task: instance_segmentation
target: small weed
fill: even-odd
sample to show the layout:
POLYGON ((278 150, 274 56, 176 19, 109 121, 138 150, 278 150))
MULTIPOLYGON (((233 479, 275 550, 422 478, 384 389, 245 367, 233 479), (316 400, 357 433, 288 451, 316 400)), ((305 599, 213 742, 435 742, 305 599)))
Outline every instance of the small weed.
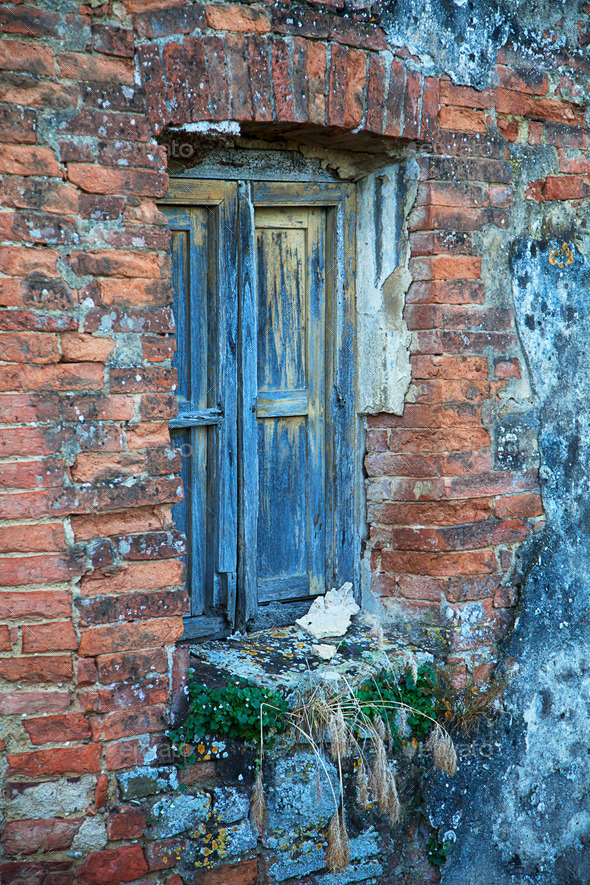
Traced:
POLYGON ((451 847, 451 842, 449 841, 439 842, 437 837, 432 836, 426 844, 428 862, 436 867, 441 867, 446 862, 448 853, 451 847))
POLYGON ((263 728, 266 742, 272 741, 273 733, 284 731, 287 726, 285 718, 288 704, 280 694, 258 686, 245 680, 239 680, 222 688, 209 688, 200 683, 189 682, 189 704, 187 716, 181 726, 167 733, 181 756, 188 756, 186 749, 196 740, 209 736, 227 737, 248 742, 259 742, 263 728))

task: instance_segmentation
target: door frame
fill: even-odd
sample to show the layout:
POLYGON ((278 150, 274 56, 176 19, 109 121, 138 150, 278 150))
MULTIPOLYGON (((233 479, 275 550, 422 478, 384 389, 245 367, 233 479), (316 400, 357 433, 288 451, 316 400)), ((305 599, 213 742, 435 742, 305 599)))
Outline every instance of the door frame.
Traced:
MULTIPOLYGON (((227 633, 236 625, 252 629, 291 624, 308 609, 311 599, 258 605, 256 589, 256 564, 244 551, 256 549, 256 514, 248 508, 246 488, 259 477, 254 469, 244 470, 242 452, 256 450, 251 435, 256 432, 256 414, 252 410, 256 391, 252 389, 256 376, 256 330, 249 292, 254 284, 255 258, 244 245, 253 242, 255 207, 312 206, 327 209, 326 303, 326 427, 332 430, 326 434, 326 462, 329 466, 326 485, 327 505, 333 517, 328 559, 332 564, 332 582, 335 587, 350 580, 360 596, 360 499, 362 470, 359 460, 361 433, 355 405, 356 340, 354 280, 356 263, 356 240, 355 186, 349 182, 279 181, 258 180, 240 170, 233 180, 237 185, 237 233, 231 219, 223 219, 227 229, 237 234, 238 254, 247 258, 226 269, 220 261, 219 278, 227 286, 226 295, 239 290, 237 407, 238 421, 238 487, 244 489, 238 500, 238 560, 236 621, 232 611, 228 611, 227 633)), ((218 184, 208 168, 206 180, 195 170, 171 179, 164 205, 219 204, 218 184)), ((185 639, 203 637, 208 618, 201 618, 202 628, 190 624, 195 618, 185 618, 185 639)), ((216 620, 216 636, 223 632, 216 620)), ((229 182, 226 169, 222 180, 229 182)))

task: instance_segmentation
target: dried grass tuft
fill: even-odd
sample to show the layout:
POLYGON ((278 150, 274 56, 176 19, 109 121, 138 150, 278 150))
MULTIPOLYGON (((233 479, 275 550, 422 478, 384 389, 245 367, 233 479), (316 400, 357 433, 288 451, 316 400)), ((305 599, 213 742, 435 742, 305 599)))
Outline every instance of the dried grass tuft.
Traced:
POLYGON ((340 811, 336 811, 330 820, 327 832, 327 838, 328 844, 326 854, 326 861, 328 868, 332 872, 339 872, 345 869, 349 865, 350 849, 349 839, 343 816, 341 815, 340 811))
POLYGON ((428 747, 433 752, 434 764, 437 769, 441 770, 450 775, 454 775, 457 770, 457 754, 452 740, 449 734, 437 724, 431 733, 428 743, 428 747))
POLYGON ((261 768, 257 774, 251 795, 250 814, 253 821, 260 827, 262 827, 266 811, 266 799, 265 801, 262 773, 261 768))

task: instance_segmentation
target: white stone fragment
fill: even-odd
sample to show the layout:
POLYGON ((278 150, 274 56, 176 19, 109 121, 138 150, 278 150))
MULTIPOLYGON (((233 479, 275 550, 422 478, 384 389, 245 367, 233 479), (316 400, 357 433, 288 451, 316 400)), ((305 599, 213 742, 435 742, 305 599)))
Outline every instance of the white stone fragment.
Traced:
POLYGON ((337 651, 336 646, 328 644, 313 644, 311 648, 312 653, 324 660, 330 661, 335 655, 337 651))
POLYGON ((341 636, 346 633, 350 625, 351 617, 360 611, 360 606, 354 601, 352 583, 346 582, 338 590, 333 589, 323 596, 315 598, 306 616, 295 621, 297 625, 317 639, 334 636, 341 636))

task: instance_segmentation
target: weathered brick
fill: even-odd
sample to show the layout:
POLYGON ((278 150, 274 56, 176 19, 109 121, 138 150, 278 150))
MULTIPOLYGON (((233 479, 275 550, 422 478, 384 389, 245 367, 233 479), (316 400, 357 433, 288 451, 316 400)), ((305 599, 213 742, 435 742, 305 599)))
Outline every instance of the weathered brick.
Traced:
POLYGON ((110 809, 107 821, 107 831, 109 838, 114 841, 125 839, 126 840, 136 839, 141 837, 146 826, 147 813, 145 809, 138 808, 134 806, 127 806, 121 805, 110 809))
POLYGON ((7 362, 25 362, 29 364, 42 364, 58 362, 60 357, 56 338, 52 336, 24 333, 0 333, 0 360, 7 362))
POLYGON ((67 682, 72 678, 73 672, 70 655, 56 655, 46 656, 32 655, 0 659, 0 677, 11 682, 21 682, 30 684, 59 683, 67 682))
POLYGON ((101 747, 97 743, 72 747, 38 750, 32 752, 11 754, 7 756, 9 774, 32 777, 62 775, 78 775, 86 773, 97 773, 100 769, 100 759, 101 747))
POLYGON ((208 870, 201 870, 196 873, 194 881, 194 885, 229 885, 255 885, 259 882, 258 871, 258 867, 256 859, 251 859, 235 864, 230 864, 221 866, 208 870))
POLYGON ((208 27, 216 30, 262 34, 270 32, 271 27, 270 19, 266 11, 262 8, 254 6, 245 7, 237 4, 210 4, 206 5, 206 19, 208 27))
POLYGON ((31 715, 63 712, 71 705, 70 695, 64 691, 18 691, 18 693, 0 692, 0 715, 31 715))
POLYGON ((116 342, 111 338, 96 337, 80 333, 72 332, 64 334, 60 337, 61 355, 62 361, 69 362, 106 362, 113 350, 116 342))
POLYGON ((131 60, 105 57, 82 53, 70 52, 64 52, 57 55, 57 63, 60 73, 64 78, 79 81, 85 80, 100 81, 133 85, 133 65, 131 60))
POLYGON ((179 862, 185 849, 185 841, 177 839, 168 839, 155 842, 151 842, 147 843, 145 851, 146 860, 150 871, 169 869, 175 867, 179 862))
POLYGON ((457 553, 433 553, 396 551, 384 551, 382 555, 382 564, 385 571, 394 573, 399 572, 420 575, 428 575, 444 577, 452 577, 456 575, 470 575, 487 574, 495 572, 499 566, 492 550, 479 550, 457 553))
MULTIPOLYGON (((145 195, 155 197, 163 197, 167 191, 168 178, 165 174, 144 169, 136 169, 124 170, 98 167, 92 164, 84 164, 70 163, 68 167, 68 177, 70 181, 89 193, 104 194, 126 194, 145 195)), ((2 168, 2 158, 0 153, 0 171, 2 168)))
POLYGON ((2 569, 2 583, 6 586, 12 586, 28 584, 66 581, 82 572, 82 566, 79 557, 49 554, 38 554, 33 556, 15 557, 3 557, 1 561, 2 569))
POLYGON ((121 651, 174 644, 182 636, 183 628, 182 619, 173 617, 146 621, 138 621, 131 624, 112 625, 86 629, 81 631, 81 637, 78 651, 81 656, 90 656, 116 653, 121 651))
POLYGON ((98 23, 93 23, 92 28, 92 44, 95 51, 105 54, 129 58, 133 58, 134 52, 134 39, 132 30, 115 26, 108 26, 98 23))
POLYGON ((539 494, 523 494, 521 495, 508 495, 497 500, 494 506, 494 515, 498 518, 515 518, 513 517, 528 518, 542 516, 544 512, 542 500, 539 494))
POLYGON ((162 58, 166 80, 168 102, 171 112, 173 121, 183 122, 190 119, 190 114, 188 96, 186 63, 182 46, 175 42, 168 42, 163 46, 162 58))
POLYGON ((167 655, 165 650, 160 647, 148 650, 134 650, 119 654, 102 654, 97 657, 97 664, 99 681, 103 684, 118 683, 129 680, 137 681, 148 675, 167 673, 168 669, 167 655))
POLYGON ((62 851, 69 848, 82 823, 82 818, 74 819, 64 820, 26 820, 10 821, 5 824, 1 840, 3 849, 8 856, 33 854, 38 851, 62 851))
POLYGON ((83 741, 91 738, 92 734, 88 720, 80 713, 73 713, 56 716, 46 716, 32 719, 28 717, 23 723, 31 741, 35 745, 52 742, 83 741))
POLYGON ((71 621, 60 621, 48 623, 22 627, 23 654, 69 650, 75 650, 79 644, 71 621))
MULTIPOLYGON (((42 523, 31 526, 27 524, 5 525, 0 528, 0 553, 22 553, 55 552, 63 550, 65 543, 63 523, 58 522, 42 523)), ((2 603, 0 599, 0 607, 2 603)))
POLYGON ((171 525, 171 516, 168 508, 135 508, 131 510, 101 515, 94 514, 89 516, 72 516, 71 523, 76 541, 87 540, 93 538, 127 533, 159 530, 171 525))
POLYGON ((117 848, 91 853, 77 870, 79 885, 112 885, 116 882, 120 883, 131 882, 149 871, 140 845, 129 845, 117 848))
POLYGON ((147 734, 165 729, 166 723, 166 709, 164 705, 155 706, 151 705, 146 709, 134 709, 114 712, 106 715, 93 717, 92 722, 92 730, 95 741, 115 740, 141 734, 147 734))
POLYGON ((275 118, 282 122, 295 122, 295 114, 293 94, 293 85, 290 66, 290 47, 286 40, 278 38, 270 39, 271 60, 275 113, 275 118))
POLYGON ((23 5, 13 7, 0 9, 0 28, 4 33, 19 34, 26 36, 57 37, 60 19, 59 13, 23 5))
POLYGON ((207 67, 210 88, 209 97, 209 103, 212 120, 224 120, 229 118, 231 113, 231 105, 229 89, 229 80, 226 68, 226 57, 224 41, 216 36, 203 38, 203 44, 207 67))
MULTIPOLYGON (((0 462, 0 487, 17 489, 57 487, 63 485, 65 477, 65 463, 60 459, 53 459, 42 461, 26 461, 0 462)), ((2 533, 0 529, 0 546, 2 533)))
POLYGON ((20 70, 39 75, 53 77, 55 73, 54 51, 51 47, 36 43, 32 53, 30 43, 13 40, 3 40, 0 46, 0 69, 11 71, 16 71, 20 70))
POLYGON ((55 177, 60 175, 59 168, 54 152, 50 148, 25 145, 21 145, 17 152, 9 145, 0 145, 0 173, 18 175, 33 175, 55 177))
POLYGON ((20 144, 34 144, 36 140, 37 119, 35 111, 23 107, 17 108, 7 106, 0 107, 0 142, 4 142, 20 144))

